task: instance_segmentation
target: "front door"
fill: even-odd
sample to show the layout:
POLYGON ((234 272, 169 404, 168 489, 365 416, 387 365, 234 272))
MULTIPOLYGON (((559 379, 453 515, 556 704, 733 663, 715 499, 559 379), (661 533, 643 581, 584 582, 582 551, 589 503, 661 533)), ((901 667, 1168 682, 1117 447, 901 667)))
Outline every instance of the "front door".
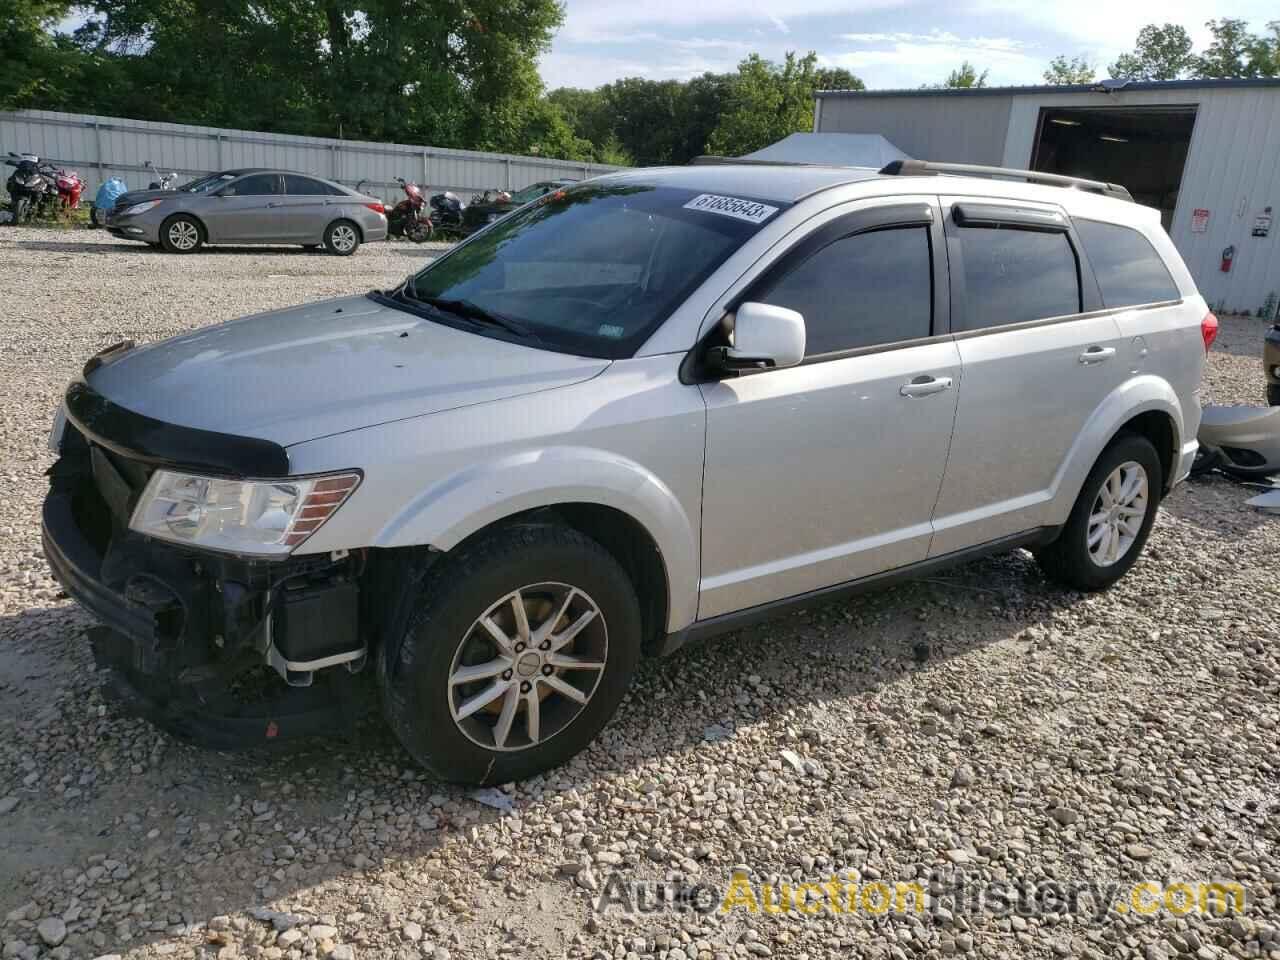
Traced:
POLYGON ((206 225, 211 243, 267 242, 284 240, 286 208, 279 175, 275 173, 257 173, 244 176, 222 188, 216 195, 210 196, 200 214, 206 225))
POLYGON ((754 373, 701 385, 708 408, 699 620, 836 585, 927 558, 932 533, 931 518, 946 466, 960 377, 959 351, 946 333, 947 300, 935 204, 924 202, 861 209, 823 225, 796 243, 741 299, 797 309, 806 319, 806 360, 798 367, 754 373))

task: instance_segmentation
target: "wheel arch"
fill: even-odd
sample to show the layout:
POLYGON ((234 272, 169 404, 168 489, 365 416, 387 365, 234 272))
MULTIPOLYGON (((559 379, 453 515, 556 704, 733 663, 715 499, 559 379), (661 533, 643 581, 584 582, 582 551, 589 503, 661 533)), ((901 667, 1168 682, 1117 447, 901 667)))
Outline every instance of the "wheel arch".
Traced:
POLYGON ((355 218, 344 213, 342 213, 328 222, 322 231, 322 237, 327 235, 330 229, 340 222, 346 222, 352 225, 356 231, 362 245, 365 241, 364 231, 362 226, 355 218))
POLYGON ((1144 375, 1131 378, 1111 392, 1098 406, 1078 435, 1070 451, 1061 464, 1054 483, 1053 510, 1049 522, 1064 523, 1093 465, 1115 438, 1125 431, 1137 433, 1151 440, 1166 471, 1162 493, 1168 493, 1174 479, 1173 475, 1183 437, 1183 426, 1186 422, 1178 395, 1167 381, 1154 375, 1144 375))
POLYGON ((504 524, 536 517, 558 520, 599 542, 636 578, 646 616, 646 639, 686 627, 696 618, 699 553, 698 526, 668 486, 638 463, 612 454, 577 448, 552 448, 515 455, 498 462, 474 466, 432 485, 386 524, 372 544, 379 547, 427 546, 447 552, 474 536, 504 524), (657 600, 643 595, 648 591, 659 595, 657 600))
POLYGON ((185 217, 195 222, 201 234, 201 240, 205 243, 210 243, 210 234, 208 226, 198 214, 188 209, 180 209, 174 211, 163 219, 157 232, 157 237, 162 237, 170 222, 177 217, 185 217))

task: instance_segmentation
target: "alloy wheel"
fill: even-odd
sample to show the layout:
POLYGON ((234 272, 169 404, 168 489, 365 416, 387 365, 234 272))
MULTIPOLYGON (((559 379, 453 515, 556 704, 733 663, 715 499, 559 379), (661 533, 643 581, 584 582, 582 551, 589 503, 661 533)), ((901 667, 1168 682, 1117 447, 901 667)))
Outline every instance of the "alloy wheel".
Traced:
POLYGON ((581 589, 560 582, 527 585, 500 598, 472 623, 457 648, 449 674, 448 693, 451 716, 461 732, 478 745, 489 750, 518 751, 542 744, 572 724, 591 699, 605 671, 608 653, 607 627, 599 605, 581 589))
POLYGON ((199 231, 195 224, 186 220, 178 220, 171 224, 168 231, 168 238, 172 246, 176 249, 182 251, 192 250, 199 242, 199 231))
POLYGON ((1126 461, 1113 470, 1101 486, 1090 513, 1087 529, 1087 544, 1090 556, 1096 566, 1105 567, 1115 564, 1127 554, 1139 536, 1148 509, 1149 487, 1147 472, 1137 461, 1126 461))
POLYGON ((330 242, 334 248, 340 252, 346 253, 354 249, 357 239, 355 231, 352 227, 345 225, 339 225, 333 229, 330 238, 330 242))

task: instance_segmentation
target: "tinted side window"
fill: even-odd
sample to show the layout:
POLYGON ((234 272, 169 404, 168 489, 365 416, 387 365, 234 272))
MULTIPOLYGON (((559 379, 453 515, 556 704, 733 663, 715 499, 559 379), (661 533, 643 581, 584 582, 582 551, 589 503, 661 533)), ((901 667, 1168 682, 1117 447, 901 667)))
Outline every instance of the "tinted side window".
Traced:
POLYGON ((931 329, 932 276, 928 230, 925 226, 873 231, 839 239, 820 249, 752 299, 797 310, 804 316, 806 329, 806 357, 930 336, 931 329))
POLYGON ((1004 227, 996 228, 967 227, 958 229, 963 265, 966 302, 953 320, 953 328, 958 331, 986 328, 1078 313, 1081 309, 1077 263, 1067 235, 1060 232, 1044 232, 1004 227))
POLYGON ((325 183, 308 177, 285 174, 285 193, 292 195, 343 195, 339 191, 325 183))
POLYGON ((1113 308, 1180 299, 1180 294, 1164 263, 1145 236, 1133 229, 1119 225, 1087 220, 1075 220, 1075 226, 1100 287, 1105 307, 1113 308))
POLYGON ((244 177, 232 184, 230 188, 235 196, 275 195, 280 193, 279 178, 276 174, 258 174, 244 177))

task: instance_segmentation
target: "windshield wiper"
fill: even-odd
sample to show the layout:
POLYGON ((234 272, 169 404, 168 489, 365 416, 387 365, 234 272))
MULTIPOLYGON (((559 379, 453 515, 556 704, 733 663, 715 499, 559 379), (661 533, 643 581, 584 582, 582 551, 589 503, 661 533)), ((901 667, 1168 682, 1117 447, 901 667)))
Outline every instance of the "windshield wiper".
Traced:
POLYGON ((411 285, 406 285, 404 289, 405 296, 412 300, 484 325, 497 327, 522 337, 532 339, 538 339, 531 329, 526 324, 497 312, 489 310, 467 299, 456 299, 437 297, 419 297, 413 291, 411 285))

